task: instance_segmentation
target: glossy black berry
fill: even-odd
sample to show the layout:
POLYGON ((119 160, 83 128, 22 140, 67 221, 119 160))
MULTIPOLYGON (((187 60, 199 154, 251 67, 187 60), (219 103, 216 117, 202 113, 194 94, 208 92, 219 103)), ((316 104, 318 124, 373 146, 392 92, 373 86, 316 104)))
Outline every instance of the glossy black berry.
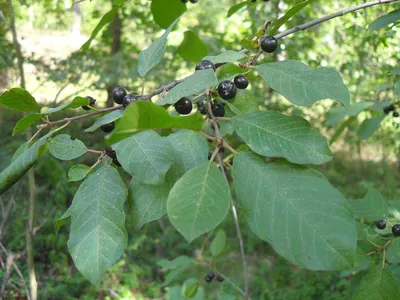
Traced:
POLYGON ((115 158, 112 160, 114 164, 118 167, 121 167, 121 165, 118 160, 118 159, 115 158))
POLYGON ((395 106, 392 104, 389 105, 383 108, 383 110, 385 114, 389 114, 391 112, 395 110, 395 106))
POLYGON ((123 98, 122 105, 125 108, 130 104, 138 100, 139 98, 139 97, 132 94, 128 94, 123 98))
POLYGON ((393 235, 396 236, 400 236, 400 224, 395 224, 394 226, 393 224, 392 231, 393 235))
POLYGON ((203 70, 212 68, 215 72, 216 68, 215 66, 211 61, 207 60, 203 60, 201 61, 197 64, 195 69, 196 71, 199 70, 203 70))
POLYGON ((243 75, 239 75, 234 78, 234 84, 235 84, 237 88, 241 89, 245 89, 247 88, 249 83, 248 79, 244 76, 243 75))
POLYGON ((191 3, 197 3, 199 1, 197 0, 190 0, 191 3))
POLYGON ((205 280, 207 283, 211 283, 213 279, 208 276, 207 277, 206 275, 205 280))
POLYGON ((395 111, 392 113, 393 118, 394 117, 395 118, 399 117, 399 113, 395 111))
POLYGON ((261 48, 262 50, 268 53, 272 53, 272 52, 276 51, 277 47, 278 47, 278 43, 277 39, 272 36, 266 36, 261 39, 261 44, 260 42, 261 48))
POLYGON ((116 159, 117 158, 115 150, 114 150, 110 147, 106 147, 105 150, 106 155, 113 159, 116 159))
POLYGON ((376 227, 379 229, 383 229, 386 228, 386 221, 384 220, 378 220, 376 223, 376 227))
POLYGON ((117 87, 113 89, 112 94, 113 99, 115 103, 120 104, 122 104, 122 102, 124 98, 127 94, 126 90, 120 87, 117 87))
POLYGON ((207 276, 208 277, 212 279, 214 279, 215 275, 213 272, 209 272, 207 276))
POLYGON ((115 126, 114 122, 110 122, 112 123, 105 124, 100 127, 103 132, 107 133, 111 132, 114 128, 115 126))
POLYGON ((220 275, 217 276, 217 281, 222 282, 224 281, 224 278, 220 275))
POLYGON ((230 100, 234 98, 236 96, 237 92, 237 88, 235 84, 231 81, 225 80, 227 81, 222 81, 218 86, 218 93, 222 99, 226 100, 230 100))
POLYGON ((94 106, 96 101, 93 97, 89 96, 85 97, 89 100, 89 105, 90 106, 85 106, 87 105, 85 105, 81 107, 85 110, 89 110, 92 108, 88 107, 91 106, 94 106))
POLYGON ((207 103, 202 102, 204 101, 199 101, 198 103, 197 101, 197 106, 198 110, 201 114, 206 115, 208 110, 207 109, 207 103))
POLYGON ((186 115, 191 113, 193 107, 190 99, 186 97, 182 97, 178 102, 176 102, 174 106, 177 112, 180 114, 186 115))
POLYGON ((213 103, 211 106, 211 108, 212 112, 215 117, 224 117, 225 113, 225 109, 223 105, 219 103, 213 103))

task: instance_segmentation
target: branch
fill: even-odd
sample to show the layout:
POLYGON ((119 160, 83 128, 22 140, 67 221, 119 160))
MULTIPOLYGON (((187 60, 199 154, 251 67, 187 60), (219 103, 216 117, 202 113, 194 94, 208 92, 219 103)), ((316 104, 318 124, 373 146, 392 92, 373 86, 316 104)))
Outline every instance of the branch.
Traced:
POLYGON ((339 11, 323 17, 303 24, 282 32, 274 36, 276 39, 280 39, 293 33, 300 31, 305 30, 316 25, 344 15, 350 13, 363 9, 377 5, 393 3, 398 1, 400 0, 376 0, 378 1, 374 1, 366 3, 365 3, 349 8, 339 11))

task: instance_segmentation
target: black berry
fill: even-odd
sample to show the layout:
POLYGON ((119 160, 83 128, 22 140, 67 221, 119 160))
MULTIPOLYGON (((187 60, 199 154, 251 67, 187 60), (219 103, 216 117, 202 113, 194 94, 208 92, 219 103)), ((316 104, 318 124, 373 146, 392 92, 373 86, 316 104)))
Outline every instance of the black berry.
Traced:
POLYGON ((103 132, 107 133, 111 132, 114 128, 115 126, 114 122, 110 122, 112 123, 105 124, 100 127, 103 132))
POLYGON ((393 235, 396 236, 400 236, 400 224, 395 224, 394 226, 393 224, 392 231, 393 235))
POLYGON ((122 102, 124 98, 127 94, 126 90, 120 87, 117 87, 113 89, 112 94, 113 99, 115 103, 120 104, 122 104, 122 102))
POLYGON ((206 275, 205 280, 207 283, 211 283, 213 279, 208 276, 207 277, 206 275))
POLYGON ((212 112, 215 117, 224 117, 225 113, 225 109, 223 105, 219 103, 213 103, 211 106, 211 108, 212 112))
POLYGON ((386 221, 384 220, 378 220, 376 223, 376 227, 379 229, 383 229, 386 228, 386 221))
POLYGON ((392 104, 389 105, 383 108, 383 110, 385 114, 390 114, 388 113, 395 110, 395 106, 392 104))
POLYGON ((249 83, 248 79, 244 76, 243 75, 239 75, 234 78, 234 84, 235 84, 237 88, 241 89, 245 89, 247 88, 249 83))
POLYGON ((114 150, 110 147, 106 147, 105 150, 106 155, 113 159, 117 159, 116 153, 115 150, 114 150))
POLYGON ((273 52, 277 49, 278 45, 278 43, 277 39, 272 36, 266 36, 261 39, 261 44, 260 42, 261 48, 262 50, 268 53, 272 53, 273 52))
POLYGON ((395 111, 392 113, 393 118, 394 117, 395 118, 399 117, 399 113, 395 111))
MULTIPOLYGON (((94 106, 96 101, 93 97, 89 96, 85 97, 89 100, 89 104, 90 106, 94 106)), ((82 106, 82 107, 84 110, 88 110, 92 109, 90 107, 85 105, 86 106, 82 106)))
POLYGON ((118 160, 117 158, 113 158, 113 160, 112 160, 114 164, 118 167, 121 167, 121 165, 118 160))
POLYGON ((216 68, 215 66, 211 61, 207 60, 203 60, 201 61, 197 64, 195 69, 196 71, 199 70, 203 70, 212 68, 215 72, 216 68))
POLYGON ((132 94, 127 94, 123 99, 122 104, 124 108, 125 108, 130 104, 138 100, 139 98, 139 97, 132 94))
POLYGON ((197 0, 190 0, 191 3, 197 3, 199 1, 197 0))
POLYGON ((237 88, 235 84, 233 82, 226 80, 227 81, 222 81, 218 86, 218 93, 222 99, 227 100, 233 99, 236 96, 237 92, 237 88))
POLYGON ((213 272, 209 272, 207 276, 208 277, 212 279, 214 279, 215 275, 213 272))
POLYGON ((187 0, 181 0, 182 3, 187 3, 189 1, 187 0))
POLYGON ((197 101, 197 106, 198 110, 201 114, 206 115, 208 110, 207 109, 207 103, 202 102, 204 101, 199 101, 198 103, 197 101))
POLYGON ((177 103, 176 101, 175 105, 174 105, 177 112, 184 115, 190 114, 193 108, 192 103, 190 99, 186 97, 182 97, 177 103))
POLYGON ((224 278, 220 275, 217 276, 217 281, 222 282, 224 281, 224 278))

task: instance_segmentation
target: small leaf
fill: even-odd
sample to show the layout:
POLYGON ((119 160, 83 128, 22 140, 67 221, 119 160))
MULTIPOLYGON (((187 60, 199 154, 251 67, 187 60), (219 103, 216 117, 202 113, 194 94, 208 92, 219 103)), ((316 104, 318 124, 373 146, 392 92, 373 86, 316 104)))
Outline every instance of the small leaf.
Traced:
POLYGON ((188 61, 197 62, 199 61, 208 53, 206 45, 204 43, 196 32, 189 30, 184 32, 184 38, 180 46, 177 51, 178 54, 184 59, 188 61))
POLYGON ((214 164, 207 162, 192 169, 187 172, 176 182, 169 195, 167 202, 167 210, 169 218, 174 227, 182 234, 189 243, 199 236, 216 228, 222 222, 229 210, 230 200, 230 195, 229 186, 225 178, 214 164))
POLYGON ((44 114, 29 114, 25 116, 17 122, 16 126, 14 127, 13 134, 14 135, 18 133, 24 132, 26 129, 39 120, 40 120, 43 115, 44 114))
POLYGON ((196 131, 201 131, 203 124, 203 118, 199 112, 192 115, 183 117, 184 116, 172 116, 163 108, 150 102, 144 101, 138 101, 129 105, 124 111, 123 116, 116 127, 108 138, 106 143, 112 144, 131 136, 140 131, 151 129, 176 128, 184 128, 196 131))
POLYGON ((363 199, 349 201, 350 206, 356 218, 366 218, 371 221, 375 221, 388 218, 388 204, 383 198, 380 192, 371 186, 368 187, 368 191, 366 195, 363 199))
POLYGON ((360 126, 357 133, 361 141, 364 140, 366 140, 372 136, 379 127, 383 119, 383 117, 372 117, 374 118, 367 119, 366 118, 360 126))
POLYGON ((237 115, 241 115, 253 112, 259 111, 259 105, 256 100, 254 95, 250 92, 246 91, 240 91, 239 89, 236 96, 232 102, 227 102, 227 104, 229 108, 233 113, 237 115))
POLYGON ((87 166, 82 164, 78 164, 71 167, 68 172, 68 181, 79 181, 84 179, 87 175, 90 172, 91 168, 87 166))
POLYGON ((117 170, 111 167, 103 167, 90 175, 81 185, 76 193, 70 208, 71 222, 70 234, 68 242, 68 247, 75 265, 84 276, 95 285, 99 286, 101 277, 121 256, 127 244, 127 233, 124 225, 125 221, 124 204, 127 194, 126 188, 117 170))
POLYGON ((171 270, 175 269, 179 267, 187 267, 197 262, 196 261, 196 260, 190 257, 186 256, 180 256, 171 261, 169 260, 163 259, 157 262, 157 265, 167 270, 171 270))
POLYGON ((13 88, 4 92, 0 97, 0 103, 12 109, 25 112, 33 112, 38 110, 38 105, 35 99, 29 92, 24 89, 20 88, 13 88))
POLYGON ((186 5, 179 0, 152 0, 151 5, 151 12, 153 16, 154 22, 164 29, 168 28, 171 24, 174 21, 183 14, 186 10, 186 5))
POLYGON ((358 289, 352 300, 392 300, 400 299, 400 290, 398 285, 395 279, 391 273, 387 270, 383 269, 372 269, 362 280, 358 289))
POLYGON ((225 231, 219 229, 213 241, 210 246, 210 250, 213 256, 218 256, 224 249, 226 245, 226 235, 225 231))
POLYGON ((174 154, 171 145, 168 140, 164 137, 159 136, 156 132, 149 130, 150 131, 145 131, 123 140, 117 144, 116 143, 113 147, 117 154, 118 160, 126 172, 128 172, 136 180, 143 183, 156 185, 164 183, 165 175, 172 165, 174 158, 174 154))
POLYGON ((306 6, 315 0, 308 0, 297 4, 291 8, 280 18, 275 22, 273 28, 269 31, 269 35, 273 36, 274 35, 278 32, 279 28, 282 26, 290 19, 306 6))
POLYGON ((208 60, 214 63, 214 64, 225 63, 229 63, 238 61, 248 56, 246 54, 239 51, 228 50, 228 51, 223 52, 220 54, 216 56, 207 56, 202 59, 204 60, 208 60))
POLYGON ((249 4, 249 1, 244 1, 229 8, 227 15, 227 18, 231 17, 234 14, 238 11, 243 7, 249 4))
POLYGON ((96 37, 103 27, 112 22, 118 10, 118 7, 113 7, 112 9, 103 16, 91 34, 90 38, 81 46, 80 51, 87 51, 89 48, 91 43, 96 37))
POLYGON ((195 297, 198 291, 200 285, 198 281, 196 280, 191 281, 193 282, 186 282, 185 287, 185 291, 184 293, 186 297, 190 299, 191 298, 195 297))
POLYGON ((56 234, 57 234, 59 230, 71 217, 71 212, 69 207, 59 219, 57 219, 56 224, 56 234))
POLYGON ((305 120, 299 117, 291 117, 283 115, 277 112, 270 111, 268 112, 256 112, 244 115, 236 116, 233 119, 235 128, 237 133, 253 151, 263 156, 276 157, 283 157, 292 162, 302 164, 321 164, 332 159, 332 154, 326 140, 316 129, 311 128, 310 124, 305 120))
POLYGON ((43 114, 48 115, 59 111, 68 109, 69 108, 78 108, 85 105, 89 105, 89 99, 85 97, 81 97, 80 96, 76 97, 71 101, 54 108, 51 108, 43 114))
POLYGON ((397 23, 400 19, 400 9, 399 9, 392 11, 385 15, 380 17, 370 24, 368 30, 378 30, 387 27, 388 25, 397 23))
POLYGON ((250 152, 240 152, 234 159, 232 176, 233 175, 236 197, 251 229, 257 236, 271 244, 275 251, 296 265, 313 270, 340 270, 353 268, 357 239, 357 234, 355 222, 346 200, 338 190, 332 187, 326 178, 314 170, 282 161, 266 164, 261 158, 250 152))
POLYGON ((179 19, 176 19, 161 36, 146 49, 142 51, 139 55, 138 64, 138 72, 141 77, 144 77, 147 73, 161 62, 166 50, 166 45, 168 36, 179 19))
POLYGON ((119 119, 123 116, 123 110, 116 110, 101 117, 97 118, 94 124, 88 128, 83 131, 86 132, 93 132, 99 128, 103 125, 108 124, 115 121, 119 119))
POLYGON ((60 134, 55 137, 50 141, 49 148, 49 152, 55 157, 61 160, 71 160, 79 157, 86 153, 88 149, 83 142, 77 139, 72 140, 71 136, 67 134, 60 134))
POLYGON ((183 97, 187 97, 200 92, 204 92, 206 89, 218 84, 217 78, 213 69, 208 69, 204 70, 197 71, 182 82, 170 90, 166 95, 166 96, 158 101, 157 104, 161 106, 168 104, 174 104, 178 101, 183 97))
POLYGON ((302 106, 309 106, 319 100, 326 99, 331 99, 336 100, 347 106, 350 104, 350 96, 349 91, 342 78, 338 72, 332 68, 321 67, 316 69, 311 68, 299 61, 289 60, 280 62, 266 63, 255 68, 270 87, 276 90, 292 103, 302 106))

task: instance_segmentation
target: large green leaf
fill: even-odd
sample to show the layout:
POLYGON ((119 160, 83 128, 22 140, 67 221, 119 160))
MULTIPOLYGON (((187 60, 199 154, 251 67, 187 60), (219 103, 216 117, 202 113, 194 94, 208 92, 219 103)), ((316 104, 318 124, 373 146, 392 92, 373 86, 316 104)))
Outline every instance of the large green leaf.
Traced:
POLYGON ((275 35, 278 31, 280 27, 284 25, 287 21, 301 10, 315 0, 308 0, 297 4, 291 8, 280 18, 275 22, 274 21, 274 25, 269 32, 269 35, 275 35))
POLYGON ((44 147, 47 143, 48 138, 53 134, 51 132, 41 138, 35 143, 22 153, 5 169, 0 173, 0 195, 6 191, 18 181, 37 161, 43 154, 44 147))
POLYGON ((388 248, 387 251, 387 255, 386 257, 389 263, 395 264, 399 264, 400 262, 400 239, 395 239, 388 248))
POLYGON ((189 116, 172 116, 163 108, 150 102, 144 101, 138 101, 129 105, 125 110, 123 116, 116 127, 108 138, 106 143, 110 144, 115 143, 140 131, 151 129, 176 128, 184 128, 196 131, 201 131, 203 124, 203 117, 199 112, 189 116))
POLYGON ((127 233, 125 227, 125 215, 123 206, 127 195, 127 190, 117 170, 111 167, 103 167, 90 175, 80 186, 73 200, 72 206, 70 208, 71 223, 70 234, 68 242, 68 247, 75 265, 82 274, 96 286, 100 285, 100 278, 106 271, 110 267, 119 259, 127 245, 127 233))
POLYGON ((257 71, 270 87, 276 90, 292 103, 303 106, 309 106, 319 100, 326 99, 331 99, 336 100, 347 106, 350 104, 350 95, 347 86, 343 83, 343 79, 335 69, 331 68, 322 67, 314 69, 306 65, 299 61, 291 60, 285 60, 287 61, 267 63, 256 67, 257 71))
POLYGON ((172 165, 174 158, 174 153, 168 140, 154 131, 150 130, 142 132, 113 145, 113 148, 116 152, 119 161, 123 168, 136 180, 143 183, 156 185, 164 183, 165 175, 172 165))
POLYGON ((72 139, 71 135, 65 134, 60 134, 51 139, 49 146, 49 152, 55 157, 61 160, 71 160, 79 157, 86 153, 88 149, 83 142, 77 139, 72 139))
POLYGON ((154 22, 164 29, 169 28, 170 24, 183 14, 186 10, 186 5, 179 0, 152 0, 151 5, 151 12, 153 16, 154 22))
POLYGON ((103 27, 110 23, 111 23, 114 18, 114 17, 118 11, 118 7, 115 6, 108 12, 103 16, 92 32, 90 38, 81 46, 80 51, 87 51, 89 48, 91 43, 96 37, 103 27))
POLYGON ((83 131, 86 132, 93 132, 99 128, 103 125, 108 124, 115 121, 119 119, 123 116, 123 111, 121 110, 116 110, 101 117, 97 118, 94 124, 88 128, 83 131))
POLYGON ((167 202, 167 210, 169 218, 174 227, 182 234, 189 243, 199 236, 216 228, 223 220, 228 212, 230 203, 230 195, 229 186, 224 176, 214 164, 207 162, 186 172, 176 183, 173 187, 169 195, 167 202))
POLYGON ((204 60, 208 60, 214 63, 215 64, 221 63, 225 63, 236 62, 248 56, 242 52, 239 51, 227 50, 216 56, 207 56, 202 59, 204 60))
POLYGON ((372 269, 362 280, 358 289, 356 293, 352 299, 355 300, 396 300, 400 299, 400 290, 398 285, 395 279, 391 273, 387 270, 383 269, 372 269))
POLYGON ((362 140, 366 140, 372 136, 379 127, 383 119, 383 117, 372 117, 374 118, 367 119, 366 118, 360 126, 357 133, 361 141, 362 140))
POLYGON ((184 59, 188 61, 198 62, 199 61, 208 53, 206 45, 204 43, 196 32, 189 30, 184 32, 184 38, 180 46, 177 51, 178 54, 184 59))
POLYGON ((317 172, 308 168, 284 162, 265 164, 262 159, 249 152, 241 152, 234 158, 233 169, 233 176, 236 195, 251 230, 260 238, 270 243, 277 252, 296 265, 313 270, 333 270, 348 269, 352 267, 355 253, 357 237, 356 225, 346 200, 340 192, 331 186, 327 179, 317 172))
POLYGON ((229 108, 234 114, 239 115, 245 114, 253 112, 259 111, 259 105, 253 93, 247 91, 239 90, 236 96, 232 102, 227 102, 227 104, 229 108))
POLYGON ((277 112, 270 111, 268 112, 256 112, 244 115, 235 116, 233 119, 235 128, 237 133, 253 151, 263 156, 278 157, 283 157, 292 162, 302 164, 321 164, 331 159, 332 155, 326 140, 316 129, 311 128, 310 124, 305 120, 299 117, 286 116, 277 112))
POLYGON ((38 110, 38 105, 35 99, 29 92, 24 89, 20 88, 13 88, 4 92, 0 97, 0 104, 4 105, 12 109, 25 112, 32 112, 38 110))
POLYGON ((208 69, 204 70, 197 71, 192 75, 182 82, 170 90, 162 99, 157 102, 158 105, 174 104, 178 101, 183 97, 187 97, 200 92, 204 92, 206 88, 210 88, 210 87, 218 84, 217 78, 213 69, 208 69))
POLYGON ((388 204, 383 198, 380 192, 371 186, 369 186, 367 193, 363 199, 349 201, 352 210, 355 217, 360 218, 366 218, 371 221, 375 221, 388 218, 388 204))
POLYGON ((138 72, 141 77, 144 77, 147 73, 161 62, 166 50, 167 39, 169 35, 176 23, 177 23, 178 19, 176 19, 160 37, 147 48, 139 54, 138 63, 138 72))
POLYGON ((372 30, 378 30, 387 27, 388 25, 397 23, 400 19, 400 9, 399 9, 392 11, 385 15, 380 17, 370 24, 369 28, 367 29, 372 30))

